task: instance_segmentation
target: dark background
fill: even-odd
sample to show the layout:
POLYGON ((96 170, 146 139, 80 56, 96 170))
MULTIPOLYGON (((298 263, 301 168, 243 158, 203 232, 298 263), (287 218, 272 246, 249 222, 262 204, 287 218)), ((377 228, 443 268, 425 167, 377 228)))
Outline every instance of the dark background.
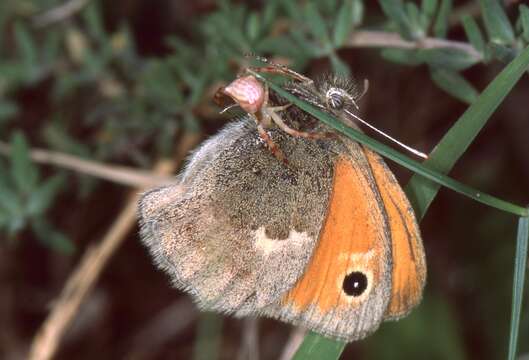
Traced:
MULTIPOLYGON (((165 62, 183 55, 167 44, 167 36, 183 40, 191 50, 208 47, 208 36, 198 30, 220 7, 215 1, 158 1, 126 0, 97 3, 104 36, 118 33, 126 23, 136 55, 126 58, 113 58, 89 79, 72 80, 86 69, 73 61, 72 50, 63 39, 56 58, 67 64, 31 81, 11 82, 1 94, 17 105, 18 111, 0 126, 0 139, 8 142, 17 129, 22 132, 30 145, 65 152, 100 162, 148 169, 161 155, 168 155, 190 132, 203 138, 213 134, 227 122, 211 101, 212 89, 237 75, 237 61, 229 62, 226 55, 206 55, 211 66, 227 67, 215 84, 210 78, 190 113, 184 101, 177 110, 159 110, 175 102, 166 88, 159 90, 169 98, 162 104, 151 84, 164 79, 164 71, 181 74, 165 62), (100 95, 108 79, 117 82, 122 91, 115 96, 100 95), (159 67, 162 75, 149 77, 149 69, 159 67)), ((341 358, 364 359, 428 358, 433 359, 493 359, 506 357, 508 340, 517 218, 487 207, 443 188, 420 224, 428 262, 428 279, 423 302, 410 316, 398 322, 384 324, 371 338, 349 345, 341 358)), ((198 323, 213 331, 221 325, 219 358, 232 359, 240 353, 244 323, 240 320, 199 315, 187 296, 170 288, 168 278, 154 267, 149 256, 140 243, 136 226, 113 256, 64 337, 57 354, 58 359, 111 359, 115 358, 188 359, 196 351, 198 323), (159 317, 175 319, 167 324, 156 322, 159 317)), ((75 246, 71 252, 59 250, 40 240, 30 226, 0 238, 0 358, 22 358, 69 276, 89 246, 100 241, 128 199, 131 188, 66 172, 64 184, 43 216, 75 246)), ((430 151, 468 106, 438 88, 431 80, 427 65, 405 66, 385 61, 376 49, 342 48, 337 54, 358 77, 370 80, 370 90, 361 103, 363 118, 408 144, 425 151, 430 151)), ((529 202, 529 121, 528 112, 529 80, 525 74, 449 175, 475 188, 519 205, 529 202)), ((1 62, 19 62, 20 38, 15 37, 15 22, 27 23, 47 4, 36 2, 35 9, 12 11, 3 24, 1 62)), ((278 358, 288 338, 292 327, 272 320, 259 320, 259 342, 261 359, 278 358)), ((43 39, 50 30, 65 35, 74 29, 85 35, 90 49, 100 49, 85 19, 79 13, 65 21, 37 30, 28 25, 33 39, 43 39)), ((505 65, 496 60, 486 64, 476 64, 461 74, 481 91, 505 65)), ((330 69, 330 62, 323 58, 307 58, 301 70, 310 77, 330 69)), ((378 4, 369 2, 363 27, 379 25, 384 19, 378 4)), ((520 337, 520 354, 529 352, 529 317, 524 306, 520 337)), ((257 1, 226 5, 260 12, 264 5, 257 1)), ((447 34, 451 40, 466 41, 462 28, 456 23, 447 34)), ((403 185, 411 175, 407 170, 389 163, 403 185)), ((39 166, 43 180, 59 171, 51 166, 39 166)), ((205 60, 189 50, 189 63, 205 60)), ((190 87, 180 86, 183 97, 189 96, 190 87)), ((516 18, 516 7, 509 7, 509 15, 516 18)), ((203 69, 196 67, 187 70, 194 75, 203 69)), ((455 6, 469 5, 461 0, 455 6)))

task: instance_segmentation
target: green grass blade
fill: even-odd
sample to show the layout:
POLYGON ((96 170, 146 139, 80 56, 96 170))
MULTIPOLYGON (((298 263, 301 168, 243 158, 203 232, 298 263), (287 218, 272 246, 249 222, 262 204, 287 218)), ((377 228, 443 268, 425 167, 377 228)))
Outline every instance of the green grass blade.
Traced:
POLYGON ((291 360, 320 359, 337 359, 341 354, 346 346, 346 342, 332 340, 321 336, 313 332, 309 332, 305 337, 297 352, 291 360))
MULTIPOLYGON (((429 159, 425 161, 423 165, 442 173, 447 173, 466 150, 490 117, 526 70, 529 65, 529 46, 523 51, 516 58, 501 71, 476 100, 465 112, 445 135, 430 155, 429 159)), ((413 206, 419 214, 424 214, 439 189, 439 185, 415 173, 406 188, 407 193, 413 206)))
POLYGON ((480 0, 480 2, 484 23, 490 38, 494 42, 502 44, 513 44, 515 40, 514 31, 500 1, 496 0, 480 0))
POLYGON ((529 218, 525 217, 521 217, 519 220, 517 238, 515 261, 513 284, 513 292, 512 307, 510 331, 509 349, 508 360, 514 360, 516 357, 517 343, 519 330, 522 304, 523 299, 524 279, 526 269, 528 248, 529 230, 529 218))
MULTIPOLYGON (((442 185, 477 201, 504 211, 512 213, 519 216, 525 216, 529 213, 526 208, 518 206, 478 191, 455 180, 437 171, 423 165, 416 161, 411 159, 390 147, 379 142, 354 129, 347 126, 340 121, 329 114, 320 110, 287 92, 277 85, 267 80, 259 74, 255 73, 253 74, 266 82, 274 91, 301 109, 314 116, 324 123, 354 140, 372 149, 387 158, 397 163, 430 180, 427 184, 436 183, 442 185)), ((423 203, 415 204, 411 204, 419 207, 416 209, 426 209, 423 203)), ((422 216, 423 212, 417 212, 422 216)), ((430 198, 424 198, 426 201, 430 198)))

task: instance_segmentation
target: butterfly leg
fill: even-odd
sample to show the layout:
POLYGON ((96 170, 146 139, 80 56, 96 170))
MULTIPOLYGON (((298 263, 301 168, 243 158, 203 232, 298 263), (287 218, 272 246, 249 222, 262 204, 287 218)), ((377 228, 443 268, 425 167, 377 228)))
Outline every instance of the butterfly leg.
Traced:
POLYGON ((300 131, 292 128, 288 126, 277 112, 285 110, 290 104, 288 105, 275 107, 271 107, 263 109, 270 117, 275 124, 282 130, 288 134, 294 137, 300 137, 310 139, 327 139, 335 137, 335 134, 331 132, 310 132, 300 131))
POLYGON ((269 90, 268 85, 265 85, 264 91, 265 99, 262 107, 260 112, 262 115, 262 119, 261 123, 266 127, 270 127, 274 123, 282 130, 288 134, 295 137, 299 137, 311 139, 322 139, 334 137, 334 134, 329 132, 306 132, 297 130, 290 127, 286 124, 278 113, 285 110, 293 104, 287 104, 282 106, 268 107, 269 94, 269 90))
POLYGON ((288 161, 282 150, 279 147, 273 140, 268 133, 262 123, 261 113, 255 113, 257 114, 252 114, 257 126, 258 133, 261 138, 265 143, 267 147, 274 157, 285 164, 288 164, 288 161))
POLYGON ((253 58, 264 63, 268 64, 268 66, 258 67, 250 67, 246 69, 246 73, 248 70, 252 71, 266 73, 270 73, 282 75, 307 84, 313 84, 313 80, 298 73, 292 70, 286 66, 281 64, 275 63, 264 57, 259 56, 254 54, 246 54, 245 57, 248 58, 253 58))

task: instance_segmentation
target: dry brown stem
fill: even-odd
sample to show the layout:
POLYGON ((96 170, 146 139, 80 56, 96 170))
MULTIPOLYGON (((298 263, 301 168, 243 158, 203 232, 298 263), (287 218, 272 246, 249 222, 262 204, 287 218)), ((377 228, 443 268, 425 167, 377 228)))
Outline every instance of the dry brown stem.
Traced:
POLYGON ((465 42, 461 42, 443 39, 426 37, 417 41, 409 41, 402 38, 399 34, 395 33, 379 31, 355 31, 349 39, 345 46, 354 47, 366 47, 389 48, 414 49, 425 49, 444 48, 461 50, 477 60, 478 61, 482 60, 482 55, 471 45, 465 42))
MULTIPOLYGON (((76 156, 58 152, 39 149, 30 149, 30 158, 37 163, 53 165, 59 167, 120 184, 137 187, 146 187, 160 185, 172 181, 171 177, 129 167, 114 165, 110 165, 80 158, 76 156)), ((10 146, 6 143, 0 141, 0 154, 6 155, 10 155, 10 146)))
POLYGON ((83 9, 89 2, 91 0, 70 0, 59 6, 51 9, 48 11, 38 15, 33 19, 33 23, 35 27, 44 27, 54 23, 62 21, 72 16, 83 9))

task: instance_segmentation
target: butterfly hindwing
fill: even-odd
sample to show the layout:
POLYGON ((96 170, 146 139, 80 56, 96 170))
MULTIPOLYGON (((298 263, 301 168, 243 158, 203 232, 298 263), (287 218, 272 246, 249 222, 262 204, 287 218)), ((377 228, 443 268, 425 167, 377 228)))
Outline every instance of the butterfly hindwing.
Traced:
POLYGON ((240 315, 252 314, 280 299, 294 284, 302 274, 316 244, 332 185, 332 164, 336 151, 332 150, 333 146, 340 146, 338 142, 318 142, 290 137, 278 131, 270 131, 287 156, 292 166, 287 167, 272 156, 261 141, 254 126, 246 118, 231 125, 204 143, 191 158, 178 183, 146 193, 140 202, 140 215, 144 242, 149 248, 159 266, 168 272, 175 286, 190 293, 200 306, 207 309, 240 315))
POLYGON ((336 160, 331 198, 317 246, 303 276, 279 303, 269 309, 268 314, 296 324, 300 324, 322 334, 349 341, 360 339, 377 329, 384 316, 391 294, 391 241, 387 218, 366 157, 358 144, 344 139, 349 152, 343 154, 336 160))

